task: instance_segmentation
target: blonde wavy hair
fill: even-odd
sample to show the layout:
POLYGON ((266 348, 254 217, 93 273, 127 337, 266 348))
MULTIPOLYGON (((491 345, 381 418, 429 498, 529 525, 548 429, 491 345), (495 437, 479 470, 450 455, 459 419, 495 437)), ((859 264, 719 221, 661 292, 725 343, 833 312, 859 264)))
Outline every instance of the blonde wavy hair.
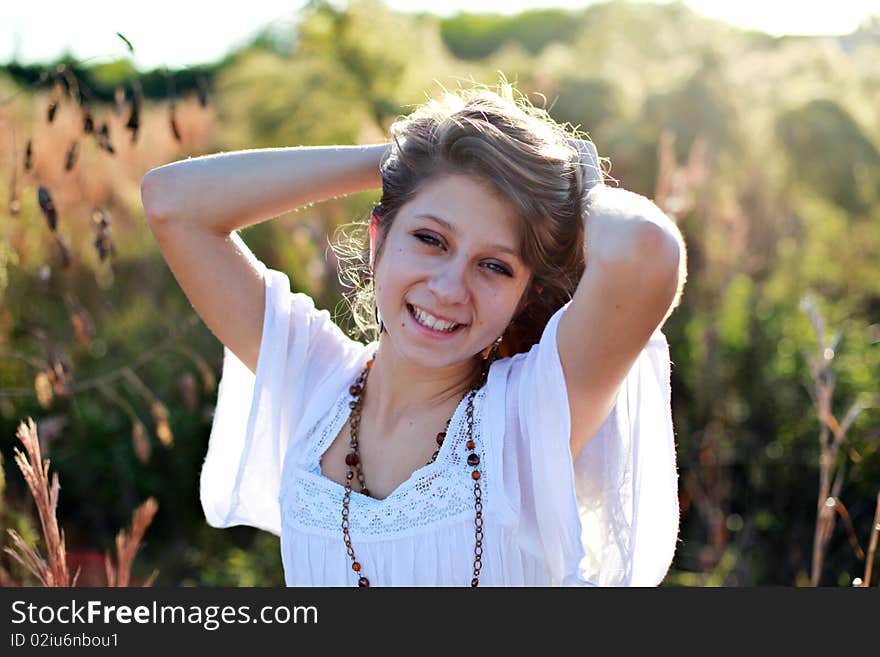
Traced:
MULTIPOLYGON (((372 213, 379 218, 375 261, 381 257, 385 239, 400 208, 434 178, 451 174, 465 174, 486 183, 513 206, 521 225, 521 257, 533 275, 515 314, 504 335, 499 355, 503 357, 528 351, 540 338, 548 319, 572 297, 585 268, 584 226, 581 205, 585 180, 579 152, 569 140, 584 138, 573 129, 555 122, 545 110, 536 107, 503 78, 495 90, 479 84, 429 100, 390 125, 392 144, 381 163, 382 197, 372 213)), ((354 223, 354 231, 332 246, 340 263, 340 277, 357 328, 366 336, 378 337, 367 221, 354 223)))

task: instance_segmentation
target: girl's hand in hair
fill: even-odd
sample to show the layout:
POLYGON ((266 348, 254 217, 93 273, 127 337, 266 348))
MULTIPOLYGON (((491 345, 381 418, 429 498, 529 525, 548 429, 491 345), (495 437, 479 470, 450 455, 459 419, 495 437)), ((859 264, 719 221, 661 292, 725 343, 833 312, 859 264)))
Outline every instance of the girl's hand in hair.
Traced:
POLYGON ((568 143, 580 153, 580 162, 583 169, 585 184, 585 193, 597 185, 603 185, 604 183, 597 150, 593 142, 584 140, 569 138, 568 143))

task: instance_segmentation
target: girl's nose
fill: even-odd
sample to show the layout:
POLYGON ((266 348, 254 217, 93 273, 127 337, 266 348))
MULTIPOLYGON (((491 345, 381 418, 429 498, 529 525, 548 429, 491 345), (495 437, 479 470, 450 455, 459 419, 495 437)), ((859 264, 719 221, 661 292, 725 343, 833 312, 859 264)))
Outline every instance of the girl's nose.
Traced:
POLYGON ((468 301, 468 289, 465 270, 461 264, 450 262, 436 270, 428 280, 428 288, 439 302, 449 305, 460 304, 468 301))

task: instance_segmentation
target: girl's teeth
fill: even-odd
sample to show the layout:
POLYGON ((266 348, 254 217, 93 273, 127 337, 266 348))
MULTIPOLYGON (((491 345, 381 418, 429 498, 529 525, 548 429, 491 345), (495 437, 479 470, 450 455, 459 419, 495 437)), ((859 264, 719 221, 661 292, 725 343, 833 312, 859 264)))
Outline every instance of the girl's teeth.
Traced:
POLYGON ((416 319, 422 324, 435 330, 448 332, 458 326, 457 324, 448 324, 440 320, 436 320, 436 319, 417 308, 413 307, 415 312, 416 319))

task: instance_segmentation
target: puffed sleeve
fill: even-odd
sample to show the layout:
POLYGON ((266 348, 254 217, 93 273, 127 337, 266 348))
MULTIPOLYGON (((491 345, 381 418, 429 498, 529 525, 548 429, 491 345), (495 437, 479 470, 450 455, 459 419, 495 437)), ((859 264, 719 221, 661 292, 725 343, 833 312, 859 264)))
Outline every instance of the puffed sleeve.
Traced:
POLYGON ((285 274, 263 266, 265 313, 256 373, 252 372, 225 346, 217 400, 207 452, 200 477, 200 499, 207 521, 213 527, 249 525, 280 535, 280 493, 282 465, 291 441, 311 402, 327 397, 344 363, 356 358, 363 345, 347 337, 333 321, 326 310, 317 310, 308 294, 291 293, 289 279, 285 274))
POLYGON ((555 582, 565 585, 656 586, 663 580, 673 558, 679 529, 678 481, 671 407, 670 360, 667 340, 658 326, 620 386, 613 409, 573 463, 571 458, 569 401, 557 345, 557 326, 570 301, 551 317, 539 342, 522 359, 520 375, 515 378, 520 431, 517 457, 526 471, 519 479, 527 484, 520 489, 522 516, 533 520, 523 523, 523 540, 539 549, 555 582))

